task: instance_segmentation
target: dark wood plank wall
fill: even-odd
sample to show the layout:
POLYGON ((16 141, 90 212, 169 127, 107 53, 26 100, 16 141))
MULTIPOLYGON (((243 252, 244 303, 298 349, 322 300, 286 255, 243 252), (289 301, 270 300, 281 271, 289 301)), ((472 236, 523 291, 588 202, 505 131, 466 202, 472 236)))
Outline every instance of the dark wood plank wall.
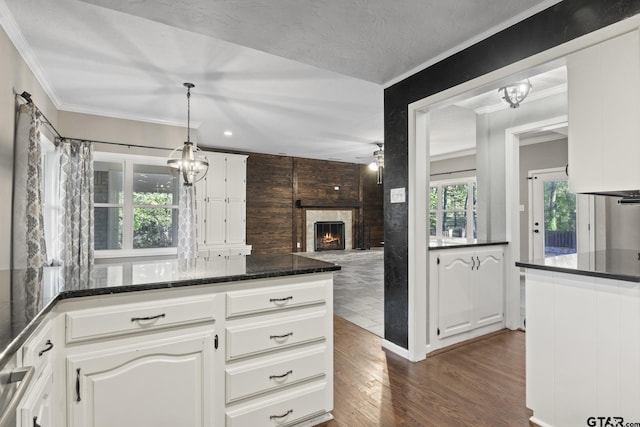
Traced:
POLYGON ((353 208, 355 221, 365 218, 376 226, 372 228, 371 239, 374 246, 379 246, 383 238, 383 213, 382 186, 376 184, 375 174, 369 171, 365 165, 261 154, 249 153, 247 165, 247 243, 253 246, 252 253, 292 252, 305 250, 305 209, 296 206, 296 200, 307 200, 334 203, 355 202, 360 208, 353 208))

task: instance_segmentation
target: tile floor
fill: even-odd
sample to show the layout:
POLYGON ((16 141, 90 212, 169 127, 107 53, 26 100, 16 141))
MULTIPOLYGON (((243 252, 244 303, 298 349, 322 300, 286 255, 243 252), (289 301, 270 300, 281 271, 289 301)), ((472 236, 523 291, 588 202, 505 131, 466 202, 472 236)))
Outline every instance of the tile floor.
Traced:
POLYGON ((316 252, 296 253, 299 255, 335 263, 342 266, 342 270, 334 272, 334 314, 347 320, 383 338, 384 332, 384 281, 383 248, 375 248, 370 250, 355 250, 316 252))

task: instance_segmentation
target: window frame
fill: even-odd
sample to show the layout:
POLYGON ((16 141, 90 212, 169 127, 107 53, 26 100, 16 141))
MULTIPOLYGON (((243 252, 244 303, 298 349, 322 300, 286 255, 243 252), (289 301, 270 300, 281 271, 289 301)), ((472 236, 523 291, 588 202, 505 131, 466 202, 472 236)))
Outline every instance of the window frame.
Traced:
MULTIPOLYGON (((110 249, 94 250, 94 256, 96 259, 103 258, 116 258, 148 256, 177 255, 177 246, 165 248, 153 248, 135 249, 133 246, 133 227, 134 223, 133 219, 134 207, 144 207, 147 205, 134 206, 133 199, 133 187, 134 165, 137 164, 155 166, 167 166, 165 157, 118 153, 99 151, 94 151, 93 156, 94 162, 103 162, 122 163, 123 167, 123 204, 105 203, 94 203, 94 209, 97 207, 122 207, 123 211, 122 218, 122 249, 110 249)), ((152 207, 179 209, 179 200, 176 199, 172 205, 155 205, 152 207)), ((178 227, 178 222, 176 221, 173 227, 178 227)), ((179 190, 177 193, 179 199, 179 190)))
POLYGON ((444 240, 442 239, 467 241, 475 239, 474 235, 477 231, 476 223, 474 221, 474 213, 477 213, 477 176, 470 177, 464 177, 433 181, 429 181, 429 192, 428 196, 429 204, 429 211, 427 217, 429 221, 428 227, 430 239, 444 240), (463 210, 461 209, 443 209, 443 187, 451 185, 460 185, 467 184, 467 199, 472 202, 467 204, 467 208, 463 210), (466 233, 466 237, 448 237, 443 236, 443 214, 449 212, 466 212, 466 222, 467 226, 466 233), (437 188, 437 202, 435 211, 431 210, 430 194, 433 187, 437 188), (435 212, 436 218, 436 236, 430 235, 430 222, 431 212, 435 212), (474 205, 473 190, 475 184, 476 190, 476 198, 474 205))

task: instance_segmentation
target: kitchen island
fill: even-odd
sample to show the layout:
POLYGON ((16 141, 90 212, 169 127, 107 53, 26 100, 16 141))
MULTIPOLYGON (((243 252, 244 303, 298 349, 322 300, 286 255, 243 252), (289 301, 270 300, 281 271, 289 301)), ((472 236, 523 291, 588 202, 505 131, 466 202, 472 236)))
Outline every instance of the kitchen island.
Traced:
POLYGON ((603 251, 559 256, 515 264, 526 269, 526 395, 527 407, 533 410, 532 425, 546 426, 623 425, 640 422, 640 258, 638 250, 609 250, 603 251))
POLYGON ((1 335, 1 363, 33 370, 33 380, 17 411, 17 425, 31 425, 36 418, 39 425, 70 426, 111 425, 160 426, 164 425, 233 426, 314 424, 329 419, 333 403, 332 272, 341 268, 337 265, 290 254, 240 256, 200 259, 187 265, 176 260, 132 261, 95 265, 88 280, 70 287, 63 268, 45 268, 40 279, 31 283, 21 282, 22 271, 4 272, 2 286, 9 287, 9 279, 13 273, 12 298, 5 303, 9 313, 1 335))

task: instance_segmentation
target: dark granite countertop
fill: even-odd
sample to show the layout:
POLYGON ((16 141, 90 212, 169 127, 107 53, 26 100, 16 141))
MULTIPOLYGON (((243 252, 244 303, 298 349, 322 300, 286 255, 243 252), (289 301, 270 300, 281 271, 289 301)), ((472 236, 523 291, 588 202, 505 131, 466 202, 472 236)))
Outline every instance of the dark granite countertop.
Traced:
POLYGON ((613 250, 590 252, 575 254, 563 255, 524 262, 525 261, 516 262, 516 266, 525 268, 542 270, 588 276, 627 281, 634 282, 640 282, 640 251, 634 250, 613 249, 613 250))
POLYGON ((288 253, 282 254, 237 256, 228 258, 199 259, 190 265, 181 264, 175 259, 166 259, 150 261, 132 261, 97 264, 93 267, 89 281, 74 281, 65 276, 70 273, 61 267, 44 268, 39 278, 31 283, 27 281, 23 270, 0 270, 0 369, 20 347, 37 327, 57 301, 70 298, 137 291, 212 284, 304 274, 335 271, 342 269, 339 265, 288 253))
POLYGON ((433 250, 450 249, 480 246, 504 245, 509 243, 505 241, 493 241, 473 239, 459 239, 430 239, 429 244, 429 250, 433 250))

